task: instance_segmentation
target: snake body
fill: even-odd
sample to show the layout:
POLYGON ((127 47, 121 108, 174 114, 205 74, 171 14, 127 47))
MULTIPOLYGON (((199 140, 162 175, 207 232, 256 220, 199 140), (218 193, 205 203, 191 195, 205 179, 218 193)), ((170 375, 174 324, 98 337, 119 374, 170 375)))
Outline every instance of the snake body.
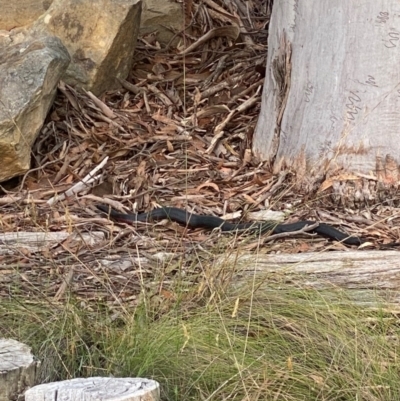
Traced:
MULTIPOLYGON (((148 222, 154 220, 168 219, 191 228, 201 228, 212 229, 219 228, 222 232, 237 231, 248 231, 260 233, 264 233, 268 232, 272 234, 286 233, 300 230, 308 226, 313 225, 317 222, 306 220, 288 224, 281 224, 275 221, 239 223, 232 223, 215 216, 199 215, 189 212, 183 209, 172 207, 164 207, 158 208, 146 213, 132 214, 126 214, 116 211, 110 207, 105 205, 96 205, 98 209, 115 221, 131 224, 138 222, 148 222)), ((320 225, 309 231, 330 239, 340 241, 347 245, 360 245, 365 241, 358 237, 352 237, 348 234, 340 231, 333 227, 325 223, 318 223, 320 225)))

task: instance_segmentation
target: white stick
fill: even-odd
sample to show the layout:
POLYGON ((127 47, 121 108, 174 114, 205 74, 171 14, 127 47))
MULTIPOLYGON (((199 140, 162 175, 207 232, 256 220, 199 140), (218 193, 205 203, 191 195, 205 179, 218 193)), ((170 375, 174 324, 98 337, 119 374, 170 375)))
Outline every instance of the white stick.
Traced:
POLYGON ((101 178, 101 174, 95 175, 98 171, 104 167, 108 160, 108 156, 103 159, 103 161, 90 172, 79 182, 69 189, 64 193, 59 195, 56 195, 47 201, 47 205, 52 205, 59 201, 72 196, 86 189, 88 189, 89 185, 95 182, 101 178))

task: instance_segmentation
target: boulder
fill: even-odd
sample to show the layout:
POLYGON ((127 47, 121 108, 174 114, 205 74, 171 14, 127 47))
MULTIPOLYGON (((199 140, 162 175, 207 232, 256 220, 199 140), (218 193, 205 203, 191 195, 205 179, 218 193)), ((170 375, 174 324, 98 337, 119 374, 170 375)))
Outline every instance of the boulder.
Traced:
POLYGON ((175 35, 175 33, 183 30, 185 20, 183 10, 183 4, 178 2, 172 2, 169 0, 144 0, 141 19, 140 34, 143 35, 154 33, 155 39, 163 45, 167 45, 175 35))
MULTIPOLYGON (((119 80, 126 79, 132 66, 134 50, 139 29, 141 10, 141 0, 113 0, 98 2, 91 2, 84 0, 56 0, 45 2, 40 6, 32 0, 26 4, 31 6, 32 16, 40 15, 34 22, 26 26, 0 32, 0 167, 0 182, 25 173, 30 167, 31 147, 39 132, 54 98, 58 82, 61 78, 68 84, 90 90, 96 95, 120 86, 119 80)), ((7 13, 15 9, 10 6, 5 8, 7 13)), ((12 23, 7 28, 13 27, 12 23)))
POLYGON ((133 55, 139 30, 141 11, 141 0, 114 0, 104 1, 66 0, 54 0, 46 12, 39 17, 32 27, 32 31, 39 36, 44 34, 59 37, 70 53, 72 61, 63 78, 66 83, 92 91, 96 95, 100 95, 105 91, 120 87, 119 81, 127 78, 133 62, 133 55))
POLYGON ((51 36, 43 37, 24 37, 20 42, 10 35, 1 37, 0 46, 0 159, 1 163, 0 174, 0 182, 25 173, 30 167, 31 147, 37 136, 54 98, 60 78, 65 72, 69 64, 70 60, 68 52, 59 39, 51 36))
POLYGON ((14 2, 7 0, 0 0, 0 30, 9 30, 29 24, 33 22, 50 7, 52 0, 19 0, 14 2))

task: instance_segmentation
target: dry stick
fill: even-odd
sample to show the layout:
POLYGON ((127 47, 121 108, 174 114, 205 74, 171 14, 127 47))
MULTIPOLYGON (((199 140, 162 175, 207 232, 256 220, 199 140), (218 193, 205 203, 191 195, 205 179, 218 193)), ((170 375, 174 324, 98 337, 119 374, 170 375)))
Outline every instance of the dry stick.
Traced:
POLYGON ((54 301, 59 301, 63 296, 72 282, 75 273, 74 266, 70 266, 69 270, 61 284, 56 293, 54 296, 54 301))
POLYGON ((101 175, 95 175, 98 171, 104 167, 108 160, 108 156, 103 159, 103 161, 90 172, 79 182, 72 187, 64 193, 60 195, 57 195, 48 200, 47 203, 49 205, 53 205, 58 201, 63 200, 82 191, 83 190, 88 188, 89 184, 95 182, 101 178, 101 175))
POLYGON ((45 163, 44 165, 28 170, 23 177, 22 181, 19 188, 20 188, 21 191, 23 187, 26 179, 29 174, 35 171, 37 171, 46 167, 49 165, 54 164, 62 160, 62 158, 58 158, 60 159, 50 161, 45 163))
POLYGON ((258 93, 255 93, 252 97, 248 99, 230 112, 223 122, 218 125, 215 130, 215 134, 208 149, 204 152, 209 155, 214 149, 217 144, 218 140, 225 134, 223 130, 232 118, 234 114, 238 112, 242 112, 256 104, 259 99, 258 93))
POLYGON ((228 104, 231 104, 236 102, 239 98, 244 96, 246 95, 254 89, 258 87, 258 86, 262 86, 264 81, 264 78, 263 78, 251 85, 243 91, 240 93, 234 96, 228 100, 228 104))
POLYGON ((311 225, 308 225, 299 230, 290 232, 275 234, 268 236, 264 239, 264 242, 269 242, 275 239, 282 238, 283 238, 300 234, 316 235, 314 234, 309 234, 308 232, 318 227, 319 223, 317 222, 311 225))
POLYGON ((185 55, 193 51, 198 47, 212 38, 217 37, 226 36, 234 40, 238 38, 240 31, 239 27, 235 25, 230 25, 232 26, 228 26, 215 28, 208 32, 204 35, 198 40, 184 50, 180 52, 181 55, 185 55))
POLYGON ((148 101, 148 97, 146 91, 144 91, 143 94, 143 100, 145 104, 146 110, 146 111, 150 116, 152 113, 152 111, 148 101))
POLYGON ((227 106, 223 105, 212 105, 214 106, 209 106, 204 108, 197 112, 196 113, 196 117, 198 118, 202 118, 212 116, 216 114, 225 113, 230 112, 230 110, 227 106))
MULTIPOLYGON (((269 190, 252 206, 257 206, 266 200, 266 199, 271 198, 271 196, 275 194, 275 192, 279 190, 281 186, 289 172, 286 170, 284 170, 279 173, 277 182, 271 186, 269 190)), ((263 189, 262 191, 256 194, 257 196, 262 193, 263 189)))
POLYGON ((207 99, 211 96, 225 89, 231 88, 235 86, 235 84, 239 83, 243 80, 241 76, 236 76, 238 77, 229 77, 228 80, 225 80, 201 92, 201 100, 206 99, 207 99))
POLYGON ((228 81, 223 81, 201 92, 201 100, 206 99, 207 99, 211 96, 225 89, 228 89, 232 87, 232 84, 227 82, 228 81))
POLYGON ((125 80, 117 78, 117 79, 122 86, 129 91, 136 95, 137 95, 144 91, 144 89, 129 82, 125 80))
POLYGON ((62 81, 59 82, 58 88, 64 95, 67 98, 71 105, 76 111, 81 112, 81 108, 76 98, 76 92, 72 88, 68 86, 67 90, 66 84, 62 81), (73 96, 71 92, 73 92, 74 96, 73 96))
POLYGON ((211 82, 216 81, 217 81, 217 78, 223 73, 225 65, 225 63, 228 57, 228 55, 223 55, 219 60, 215 69, 207 78, 203 83, 202 88, 207 87, 211 82))
MULTIPOLYGON (((126 214, 126 210, 123 206, 118 200, 114 200, 106 197, 99 197, 95 195, 91 194, 87 194, 82 198, 92 200, 98 203, 102 203, 106 204, 119 211, 126 214)), ((133 198, 130 194, 128 199, 133 198)))
POLYGON ((211 0, 203 0, 204 4, 206 4, 213 9, 219 13, 229 18, 230 18, 231 21, 236 21, 237 23, 237 17, 235 17, 225 9, 211 0))
POLYGON ((100 120, 104 121, 112 125, 117 128, 118 128, 125 133, 127 132, 121 125, 107 117, 107 116, 91 111, 86 109, 85 111, 88 116, 93 117, 100 120))
POLYGON ((88 96, 93 102, 107 117, 111 119, 116 117, 115 113, 103 102, 99 99, 90 91, 85 91, 88 96))
POLYGON ((53 181, 52 185, 53 187, 58 184, 58 183, 66 173, 67 170, 71 162, 72 157, 71 156, 67 154, 65 157, 64 163, 63 164, 57 173, 53 181))
POLYGON ((20 203, 24 205, 37 204, 41 204, 46 203, 46 201, 42 199, 34 199, 29 197, 23 196, 18 196, 8 195, 0 198, 0 205, 6 205, 14 203, 20 203))
POLYGON ((172 101, 169 99, 167 95, 166 95, 160 90, 153 85, 148 85, 148 89, 152 92, 157 96, 158 96, 161 101, 167 106, 169 106, 173 105, 172 101))

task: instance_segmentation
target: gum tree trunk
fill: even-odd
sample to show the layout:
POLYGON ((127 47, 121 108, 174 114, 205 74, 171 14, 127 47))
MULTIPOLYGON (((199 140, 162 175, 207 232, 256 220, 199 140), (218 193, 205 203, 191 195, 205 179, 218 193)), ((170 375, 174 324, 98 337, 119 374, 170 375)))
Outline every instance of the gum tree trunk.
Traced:
POLYGON ((269 35, 269 50, 261 113, 255 133, 253 151, 259 159, 269 161, 276 172, 286 168, 296 171, 298 181, 308 190, 332 187, 337 191, 342 182, 352 181, 353 196, 358 196, 359 200, 376 198, 380 182, 385 187, 399 183, 400 135, 400 6, 396 0, 379 0, 363 2, 343 0, 329 1, 307 0, 275 0, 271 19, 269 35))

